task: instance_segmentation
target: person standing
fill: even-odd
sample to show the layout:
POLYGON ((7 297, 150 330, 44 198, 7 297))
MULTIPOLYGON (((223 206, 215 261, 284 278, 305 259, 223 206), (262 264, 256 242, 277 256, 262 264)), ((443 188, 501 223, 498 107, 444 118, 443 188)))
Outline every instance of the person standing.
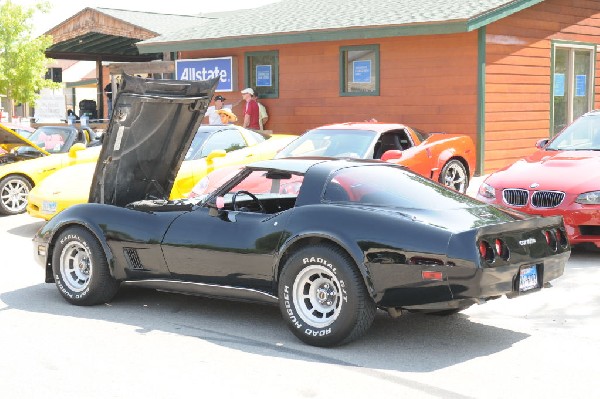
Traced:
POLYGON ((258 101, 258 93, 257 95, 255 91, 253 98, 257 103, 259 108, 259 122, 260 130, 264 130, 264 127, 268 120, 268 114, 266 108, 262 103, 258 101))
POLYGON ((214 105, 209 107, 206 112, 205 118, 208 118, 208 125, 217 125, 221 124, 221 120, 220 115, 216 112, 222 109, 230 109, 233 107, 230 105, 225 105, 224 102, 227 99, 220 95, 214 96, 214 105))
POLYGON ((250 129, 260 130, 261 128, 259 122, 259 108, 258 104, 254 99, 254 90, 251 88, 247 88, 241 91, 242 98, 246 103, 244 108, 244 112, 243 127, 250 129))
POLYGON ((107 99, 108 117, 110 120, 112 113, 112 83, 109 82, 104 88, 104 92, 105 92, 107 99))
POLYGON ((220 124, 226 125, 228 124, 232 124, 237 121, 237 117, 230 109, 226 108, 223 108, 216 111, 216 113, 220 119, 220 124))

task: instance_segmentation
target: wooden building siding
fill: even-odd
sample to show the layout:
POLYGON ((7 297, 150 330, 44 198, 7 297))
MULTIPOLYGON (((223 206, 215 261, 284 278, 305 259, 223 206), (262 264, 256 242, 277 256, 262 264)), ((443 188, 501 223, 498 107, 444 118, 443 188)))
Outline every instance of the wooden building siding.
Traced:
MULTIPOLYGON (((179 58, 203 58, 233 56, 237 59, 238 82, 236 92, 222 93, 227 99, 226 103, 237 102, 245 84, 244 57, 245 52, 266 51, 279 51, 279 99, 260 99, 269 111, 269 122, 267 128, 277 132, 289 132, 299 134, 313 127, 337 122, 358 121, 374 118, 380 121, 404 123, 428 131, 469 134, 476 141, 477 127, 476 121, 477 101, 477 32, 461 34, 389 38, 385 39, 306 43, 264 47, 186 52, 180 53, 179 58), (379 44, 380 58, 380 96, 340 96, 340 48, 345 46, 368 45, 379 44)), ((242 103, 234 106, 235 115, 242 116, 242 103)))
MULTIPOLYGON (((484 173, 489 173, 532 153, 536 141, 549 136, 551 120, 551 80, 552 40, 558 40, 596 44, 600 44, 600 2, 595 0, 549 0, 493 23, 486 27, 486 55, 485 152, 484 173)), ((600 58, 597 53, 595 77, 595 107, 600 106, 600 58)))

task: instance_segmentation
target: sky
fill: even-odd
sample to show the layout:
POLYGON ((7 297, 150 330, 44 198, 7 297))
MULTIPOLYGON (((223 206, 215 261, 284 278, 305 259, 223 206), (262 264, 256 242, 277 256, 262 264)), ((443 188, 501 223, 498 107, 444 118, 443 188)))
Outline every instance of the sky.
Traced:
MULTIPOLYGON (((74 15, 86 7, 97 7, 143 11, 171 14, 196 15, 202 13, 233 10, 258 7, 277 0, 223 0, 203 1, 199 0, 193 1, 172 0, 168 1, 128 0, 75 0, 50 0, 51 10, 45 14, 37 13, 32 20, 34 27, 33 35, 37 36, 42 34, 74 15)), ((17 5, 30 6, 40 2, 39 0, 13 0, 17 5)))

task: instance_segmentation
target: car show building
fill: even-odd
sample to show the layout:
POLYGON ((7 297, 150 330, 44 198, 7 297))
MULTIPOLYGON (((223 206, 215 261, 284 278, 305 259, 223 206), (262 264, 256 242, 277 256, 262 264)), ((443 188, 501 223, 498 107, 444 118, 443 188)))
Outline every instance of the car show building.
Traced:
MULTIPOLYGON (((404 123, 426 131, 465 134, 472 138, 477 148, 477 174, 488 173, 531 153, 537 140, 554 135, 584 112, 597 108, 598 46, 600 42, 600 2, 592 0, 393 0, 370 2, 359 0, 283 0, 253 9, 197 16, 163 16, 159 23, 154 13, 101 9, 86 9, 48 32, 55 37, 55 43, 48 53, 55 58, 96 56, 99 61, 122 61, 135 64, 136 71, 183 79, 202 79, 219 74, 222 80, 218 90, 234 107, 234 112, 241 116, 240 91, 246 87, 255 87, 269 112, 268 130, 300 134, 311 128, 329 123, 371 120, 404 123), (108 57, 118 51, 123 52, 120 58, 108 57)), ((100 68, 99 83, 107 81, 111 75, 129 71, 121 62, 109 70, 100 68)))

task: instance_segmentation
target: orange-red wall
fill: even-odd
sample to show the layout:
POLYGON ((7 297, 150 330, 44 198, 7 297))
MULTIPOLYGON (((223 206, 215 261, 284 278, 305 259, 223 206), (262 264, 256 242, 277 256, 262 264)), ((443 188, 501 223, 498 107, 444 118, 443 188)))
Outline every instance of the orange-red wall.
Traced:
MULTIPOLYGON (((244 52, 277 50, 279 54, 279 99, 261 99, 268 109, 269 121, 267 128, 277 132, 301 133, 313 127, 336 122, 359 121, 374 118, 380 121, 405 123, 425 130, 467 134, 475 138, 476 128, 477 82, 476 76, 477 44, 477 34, 473 32, 453 35, 406 37, 364 40, 292 44, 273 47, 259 47, 189 52, 182 53, 179 58, 199 58, 229 56, 237 57, 238 88, 234 93, 221 93, 227 98, 226 102, 237 101, 240 97, 239 91, 245 87, 244 74, 244 52), (380 96, 341 97, 339 88, 340 60, 340 48, 347 45, 380 44, 380 96)), ((239 104, 233 109, 239 117, 243 112, 239 104)))
MULTIPOLYGON (((559 40, 592 44, 600 44, 600 0, 547 0, 537 5, 491 24, 487 27, 486 80, 485 172, 490 172, 532 153, 537 139, 549 137, 551 118, 551 55, 552 40, 559 40)), ((596 63, 595 108, 599 105, 600 62, 598 58, 596 63)))

